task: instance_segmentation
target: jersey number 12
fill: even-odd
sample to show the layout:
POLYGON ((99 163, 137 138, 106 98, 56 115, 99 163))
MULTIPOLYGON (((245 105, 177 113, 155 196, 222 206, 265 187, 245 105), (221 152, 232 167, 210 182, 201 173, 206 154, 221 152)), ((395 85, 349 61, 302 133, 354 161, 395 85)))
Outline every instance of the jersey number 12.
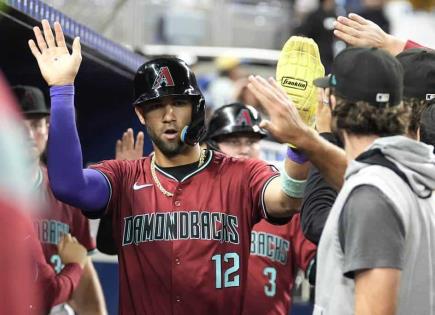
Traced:
POLYGON ((216 278, 215 284, 217 289, 224 288, 232 287, 236 287, 240 286, 240 277, 238 274, 234 274, 240 269, 240 261, 238 253, 227 253, 223 255, 219 254, 214 255, 212 258, 215 264, 216 272, 215 274, 216 278), (222 256, 225 263, 231 264, 231 267, 225 270, 222 277, 223 266, 222 261, 222 256))

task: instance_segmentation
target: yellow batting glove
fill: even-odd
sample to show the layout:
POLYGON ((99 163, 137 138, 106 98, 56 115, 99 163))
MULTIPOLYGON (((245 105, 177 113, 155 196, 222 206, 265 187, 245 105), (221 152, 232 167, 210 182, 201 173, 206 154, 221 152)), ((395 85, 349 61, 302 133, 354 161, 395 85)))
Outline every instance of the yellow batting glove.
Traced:
POLYGON ((320 59, 320 55, 318 47, 314 40, 310 38, 297 36, 292 36, 287 41, 281 51, 276 70, 276 80, 284 89, 295 105, 303 121, 309 126, 314 126, 315 120, 315 116, 317 105, 317 98, 316 89, 313 84, 313 80, 325 75, 325 71, 320 59))

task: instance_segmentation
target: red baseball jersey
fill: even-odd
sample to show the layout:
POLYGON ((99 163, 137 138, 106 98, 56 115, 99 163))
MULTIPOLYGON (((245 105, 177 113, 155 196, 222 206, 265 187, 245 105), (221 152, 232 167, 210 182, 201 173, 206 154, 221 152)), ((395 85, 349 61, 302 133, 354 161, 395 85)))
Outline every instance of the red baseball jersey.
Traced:
POLYGON ((81 212, 79 209, 70 206, 56 199, 49 186, 47 171, 45 167, 41 166, 40 181, 37 188, 41 201, 41 206, 35 214, 33 219, 35 230, 42 245, 46 259, 53 267, 58 274, 63 267, 63 265, 57 250, 57 245, 62 235, 68 233, 77 238, 78 242, 82 244, 89 251, 95 250, 96 246, 95 241, 90 232, 89 221, 81 212))
POLYGON ((150 158, 133 161, 107 161, 94 166, 106 176, 111 184, 112 195, 106 211, 112 212, 114 236, 119 252, 120 286, 120 314, 241 314, 246 283, 251 231, 253 225, 266 215, 263 198, 265 188, 270 181, 278 175, 274 168, 261 161, 232 158, 220 153, 209 151, 206 161, 200 168, 178 181, 173 177, 157 167, 157 176, 162 186, 167 190, 174 193, 174 197, 167 197, 159 189, 153 180, 150 170, 150 158))
POLYGON ((247 315, 264 315, 268 314, 281 315, 285 315, 289 314, 291 306, 291 295, 296 273, 298 269, 306 270, 316 251, 316 246, 304 237, 300 224, 300 215, 296 214, 288 224, 280 226, 273 225, 263 220, 254 226, 251 238, 251 255, 249 261, 247 287, 244 306, 243 313, 247 315))

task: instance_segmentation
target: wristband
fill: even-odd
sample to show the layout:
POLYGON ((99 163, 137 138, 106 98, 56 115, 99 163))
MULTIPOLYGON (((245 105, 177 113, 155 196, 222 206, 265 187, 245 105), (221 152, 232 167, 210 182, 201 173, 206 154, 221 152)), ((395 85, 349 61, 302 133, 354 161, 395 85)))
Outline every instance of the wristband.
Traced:
POLYGON ((294 162, 298 164, 303 164, 308 161, 308 157, 302 152, 296 149, 289 146, 287 149, 287 157, 294 162))
POLYGON ((283 170, 280 175, 281 175, 281 187, 283 191, 288 197, 295 198, 302 198, 303 196, 307 180, 297 180, 292 178, 283 170))

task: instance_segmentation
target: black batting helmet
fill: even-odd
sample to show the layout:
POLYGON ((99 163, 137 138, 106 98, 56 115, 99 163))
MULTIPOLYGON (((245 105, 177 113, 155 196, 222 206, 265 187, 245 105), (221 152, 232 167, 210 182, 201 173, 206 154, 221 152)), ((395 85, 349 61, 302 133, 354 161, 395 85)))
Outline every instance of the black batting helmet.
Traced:
POLYGON ((219 108, 214 112, 209 122, 206 140, 213 147, 215 147, 214 143, 219 137, 232 135, 233 134, 251 134, 258 135, 263 139, 266 135, 266 131, 260 127, 261 117, 258 111, 252 106, 237 102, 226 105, 219 108))
POLYGON ((135 97, 134 106, 142 106, 149 102, 165 96, 187 96, 191 97, 193 106, 192 111, 192 119, 189 125, 184 128, 181 136, 181 140, 189 145, 193 145, 199 142, 206 130, 205 123, 205 100, 197 84, 196 79, 194 74, 185 62, 177 58, 158 58, 147 62, 138 68, 134 79, 135 91, 135 97))

